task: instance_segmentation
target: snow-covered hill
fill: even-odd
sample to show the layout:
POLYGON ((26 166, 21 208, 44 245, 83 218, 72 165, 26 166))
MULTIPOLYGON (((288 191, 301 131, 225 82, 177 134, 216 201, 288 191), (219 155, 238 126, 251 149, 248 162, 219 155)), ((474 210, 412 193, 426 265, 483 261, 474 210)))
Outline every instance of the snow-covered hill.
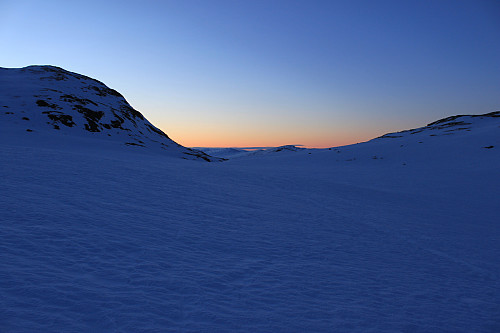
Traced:
POLYGON ((94 79, 53 66, 30 66, 19 69, 0 68, 0 130, 11 133, 9 137, 20 137, 24 140, 33 141, 47 140, 47 136, 57 142, 76 139, 87 145, 100 145, 99 141, 113 142, 132 147, 140 147, 170 155, 173 155, 189 159, 218 160, 198 151, 183 147, 174 142, 163 132, 152 124, 139 112, 132 108, 121 94, 94 79))
POLYGON ((284 152, 294 152, 301 151, 305 150, 305 148, 299 147, 292 145, 286 145, 277 147, 270 148, 257 150, 255 151, 249 152, 248 156, 256 156, 270 154, 284 152))
POLYGON ((384 158, 387 163, 406 165, 410 163, 417 165, 427 164, 453 167, 474 164, 491 158, 496 161, 500 154, 500 111, 479 115, 461 115, 445 118, 431 123, 424 127, 387 134, 366 142, 342 147, 330 148, 329 151, 334 152, 337 156, 335 160, 340 161, 366 163, 366 161, 374 160, 380 163, 384 158))

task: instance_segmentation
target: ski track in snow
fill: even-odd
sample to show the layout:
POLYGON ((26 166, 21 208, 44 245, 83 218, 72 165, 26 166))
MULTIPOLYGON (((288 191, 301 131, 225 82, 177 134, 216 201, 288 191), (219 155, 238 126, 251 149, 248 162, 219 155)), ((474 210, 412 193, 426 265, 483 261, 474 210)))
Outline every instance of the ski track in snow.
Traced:
MULTIPOLYGON (((494 332, 500 329, 499 257, 497 209, 491 192, 483 196, 468 183, 458 184, 459 175, 446 179, 447 170, 435 172, 436 176, 404 190, 384 185, 383 180, 363 174, 363 166, 314 166, 303 168, 242 160, 210 164, 148 156, 104 155, 2 145, 1 169, 0 290, 0 331, 6 332, 51 331, 87 331, 328 332, 494 332), (443 195, 432 191, 440 186, 451 188, 443 195)), ((380 168, 373 173, 395 180, 405 168, 394 169, 380 168)), ((499 184, 498 179, 483 179, 479 171, 469 183, 499 184)), ((426 171, 413 170, 416 179, 426 171)))

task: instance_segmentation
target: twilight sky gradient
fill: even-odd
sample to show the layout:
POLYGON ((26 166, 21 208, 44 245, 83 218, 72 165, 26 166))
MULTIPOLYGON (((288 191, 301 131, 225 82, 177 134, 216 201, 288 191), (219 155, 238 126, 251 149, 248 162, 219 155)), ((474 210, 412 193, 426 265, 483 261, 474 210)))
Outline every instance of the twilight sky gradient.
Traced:
POLYGON ((500 109, 500 0, 379 0, 316 1, 312 0, 240 0, 116 1, 0 0, 0 67, 22 67, 33 64, 51 64, 98 79, 122 93, 132 105, 175 140, 186 146, 275 146, 287 144, 301 144, 311 147, 328 147, 364 141, 391 131, 417 127, 449 115, 492 112, 500 109))

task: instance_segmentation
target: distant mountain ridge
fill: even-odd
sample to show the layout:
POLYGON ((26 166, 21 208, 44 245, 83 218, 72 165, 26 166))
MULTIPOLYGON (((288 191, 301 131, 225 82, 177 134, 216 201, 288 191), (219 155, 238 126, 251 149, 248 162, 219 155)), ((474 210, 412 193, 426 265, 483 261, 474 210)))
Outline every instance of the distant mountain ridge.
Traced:
POLYGON ((120 93, 95 79, 57 67, 56 66, 30 66, 23 68, 0 68, 0 118, 3 124, 27 132, 40 131, 49 132, 58 135, 83 136, 118 141, 128 146, 145 147, 167 151, 188 159, 200 159, 208 161, 220 161, 220 158, 214 158, 200 151, 184 147, 171 140, 165 133, 153 125, 138 111, 133 108, 120 93))
POLYGON ((296 152, 300 151, 307 150, 307 148, 299 147, 292 145, 284 145, 284 146, 264 148, 260 149, 254 149, 232 148, 221 148, 199 147, 195 147, 198 149, 210 155, 228 159, 243 157, 255 156, 259 156, 263 155, 276 153, 281 152, 296 152))

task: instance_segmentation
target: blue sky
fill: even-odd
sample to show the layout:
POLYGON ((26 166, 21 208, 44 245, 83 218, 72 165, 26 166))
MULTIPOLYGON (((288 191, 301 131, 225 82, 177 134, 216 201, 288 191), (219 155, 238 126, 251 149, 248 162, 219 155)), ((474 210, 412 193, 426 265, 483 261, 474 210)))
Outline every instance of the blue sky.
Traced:
POLYGON ((42 1, 0 1, 0 67, 22 67, 33 64, 52 64, 96 78, 122 93, 132 105, 175 140, 186 146, 271 146, 287 144, 302 144, 315 147, 327 147, 363 141, 387 132, 420 126, 448 115, 492 112, 500 108, 500 2, 492 0, 374 1, 272 1, 91 1, 42 1))

